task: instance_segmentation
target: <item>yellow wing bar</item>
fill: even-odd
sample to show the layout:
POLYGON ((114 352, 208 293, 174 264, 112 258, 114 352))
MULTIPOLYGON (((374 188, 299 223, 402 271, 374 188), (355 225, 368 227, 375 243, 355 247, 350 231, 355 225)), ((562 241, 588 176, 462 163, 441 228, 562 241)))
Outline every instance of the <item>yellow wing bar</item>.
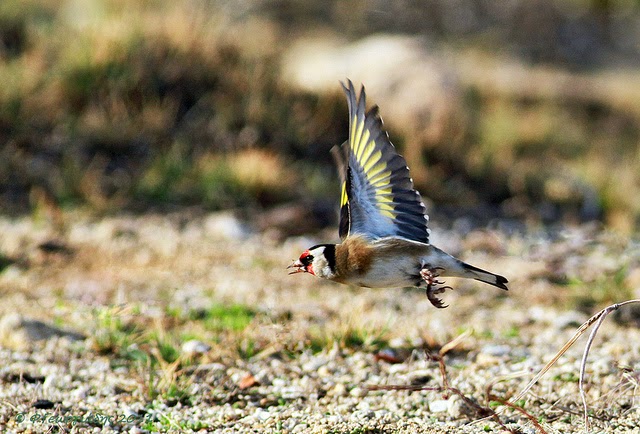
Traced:
MULTIPOLYGON (((365 128, 365 123, 364 119, 359 120, 357 116, 354 116, 352 124, 351 139, 351 149, 356 160, 364 173, 367 180, 375 192, 376 207, 381 214, 392 219, 396 218, 392 189, 389 183, 391 175, 391 171, 387 170, 387 166, 386 162, 382 160, 382 152, 376 149, 376 143, 371 137, 370 131, 365 128)), ((343 197, 341 201, 341 205, 345 204, 347 199, 346 188, 346 184, 343 182, 343 197)))
POLYGON ((372 239, 388 236, 398 236, 421 242, 428 242, 428 235, 426 211, 419 194, 414 188, 405 160, 397 152, 384 129, 376 105, 366 112, 366 97, 363 87, 358 98, 352 82, 348 81, 343 87, 349 105, 349 131, 348 140, 342 146, 342 155, 338 152, 333 152, 339 166, 342 179, 340 203, 340 235, 343 239, 350 234, 361 234, 372 239))

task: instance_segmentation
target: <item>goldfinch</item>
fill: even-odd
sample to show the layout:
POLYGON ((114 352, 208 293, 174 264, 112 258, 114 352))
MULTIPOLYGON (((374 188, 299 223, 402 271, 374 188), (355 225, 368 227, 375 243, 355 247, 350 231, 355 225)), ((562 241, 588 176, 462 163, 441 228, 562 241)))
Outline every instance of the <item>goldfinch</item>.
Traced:
POLYGON ((428 299, 437 308, 447 307, 437 295, 452 288, 437 278, 448 276, 471 278, 508 291, 506 278, 467 264, 437 248, 429 243, 428 217, 420 195, 415 189, 405 160, 396 150, 385 131, 376 105, 366 113, 366 96, 363 86, 358 99, 352 82, 348 79, 348 87, 341 83, 347 98, 350 120, 349 137, 340 148, 334 147, 332 152, 338 164, 342 183, 341 192, 339 234, 342 242, 338 244, 319 244, 307 249, 287 268, 293 268, 290 274, 303 272, 341 283, 373 288, 416 286, 425 287, 428 299))

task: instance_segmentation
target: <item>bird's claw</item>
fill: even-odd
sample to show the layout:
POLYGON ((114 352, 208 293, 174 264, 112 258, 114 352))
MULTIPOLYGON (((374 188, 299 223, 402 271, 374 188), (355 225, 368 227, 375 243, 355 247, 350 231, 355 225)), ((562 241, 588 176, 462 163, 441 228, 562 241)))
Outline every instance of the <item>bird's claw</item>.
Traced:
POLYGON ((453 289, 449 286, 435 287, 428 285, 426 290, 426 294, 428 299, 434 307, 439 308, 445 308, 450 305, 445 305, 441 298, 440 298, 435 295, 445 292, 446 289, 453 289))
POLYGON ((421 278, 425 281, 428 286, 431 286, 439 284, 445 283, 436 279, 441 275, 436 271, 441 270, 445 270, 440 267, 435 267, 431 268, 425 267, 420 270, 420 274, 421 278))
POLYGON ((439 276, 438 270, 445 270, 440 267, 434 267, 432 268, 424 268, 420 271, 420 275, 427 285, 426 290, 426 296, 435 308, 445 308, 449 305, 445 305, 441 298, 437 297, 437 295, 443 293, 448 289, 452 289, 452 286, 434 286, 437 285, 442 285, 446 282, 437 279, 439 276))

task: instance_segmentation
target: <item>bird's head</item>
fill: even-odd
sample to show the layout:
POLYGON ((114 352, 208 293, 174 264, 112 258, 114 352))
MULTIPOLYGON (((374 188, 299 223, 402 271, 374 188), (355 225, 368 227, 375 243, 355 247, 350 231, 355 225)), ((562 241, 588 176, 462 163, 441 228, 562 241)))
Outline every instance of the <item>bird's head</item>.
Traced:
POLYGON ((335 244, 320 244, 312 247, 304 251, 297 260, 286 268, 294 268, 289 274, 294 274, 302 272, 306 272, 319 277, 330 279, 335 277, 335 244))

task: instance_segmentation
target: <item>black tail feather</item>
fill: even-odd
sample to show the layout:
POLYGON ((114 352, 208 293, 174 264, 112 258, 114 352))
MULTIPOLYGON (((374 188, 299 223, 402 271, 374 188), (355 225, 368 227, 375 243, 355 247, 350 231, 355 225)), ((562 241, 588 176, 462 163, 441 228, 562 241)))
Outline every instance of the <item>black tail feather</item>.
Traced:
POLYGON ((474 273, 473 279, 495 286, 504 290, 508 290, 508 287, 506 285, 509 281, 503 276, 499 275, 486 271, 474 266, 464 263, 464 268, 474 273))

